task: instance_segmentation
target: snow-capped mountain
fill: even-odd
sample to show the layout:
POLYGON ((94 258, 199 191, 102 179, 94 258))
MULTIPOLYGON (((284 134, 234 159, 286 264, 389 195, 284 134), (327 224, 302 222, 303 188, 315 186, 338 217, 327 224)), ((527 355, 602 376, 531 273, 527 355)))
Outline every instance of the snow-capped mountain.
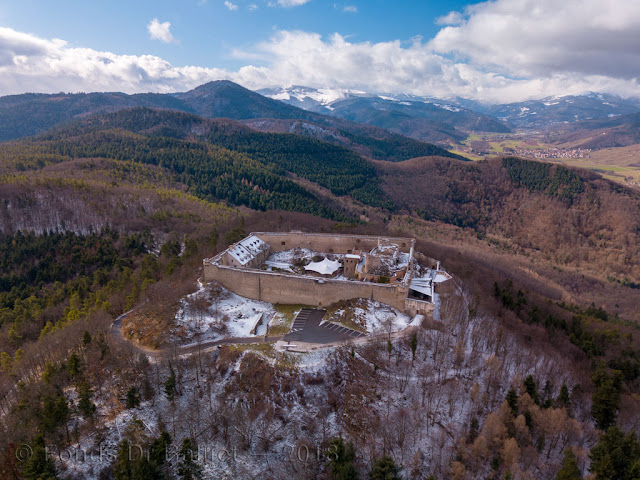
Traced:
MULTIPOLYGON (((261 94, 308 110, 372 124, 388 128, 389 116, 399 116, 406 125, 408 116, 446 124, 460 130, 498 132, 506 131, 505 125, 521 128, 544 128, 555 125, 599 118, 608 118, 640 111, 640 99, 625 99, 611 95, 594 92, 589 92, 579 95, 566 95, 506 104, 486 105, 473 100, 463 98, 441 99, 404 93, 386 94, 375 94, 354 90, 329 88, 321 89, 299 86, 281 88, 261 90, 261 94)), ((403 133, 410 134, 410 130, 403 133)))
POLYGON ((457 141, 466 137, 468 131, 499 132, 511 131, 508 126, 492 117, 478 113, 447 101, 403 93, 378 95, 355 90, 335 89, 318 89, 300 86, 260 90, 262 95, 288 103, 304 109, 349 120, 373 125, 424 141, 448 143, 452 140, 457 141))
POLYGON ((640 105, 636 99, 624 99, 610 95, 592 92, 580 95, 553 96, 542 99, 486 107, 484 112, 512 125, 523 128, 542 128, 551 126, 555 124, 570 123, 586 120, 611 117, 633 113, 640 111, 640 105))
POLYGON ((293 85, 295 86, 257 90, 257 92, 265 96, 275 100, 279 100, 303 109, 319 113, 328 114, 331 110, 331 104, 347 98, 374 96, 365 92, 354 90, 334 88, 317 89, 309 87, 293 85))

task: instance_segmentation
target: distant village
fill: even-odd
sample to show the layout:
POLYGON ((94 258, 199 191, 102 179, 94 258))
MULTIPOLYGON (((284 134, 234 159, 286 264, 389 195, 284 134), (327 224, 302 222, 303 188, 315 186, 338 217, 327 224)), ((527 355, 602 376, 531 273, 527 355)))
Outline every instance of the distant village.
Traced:
MULTIPOLYGON (((509 147, 503 147, 503 151, 499 153, 505 155, 516 155, 525 157, 541 159, 556 158, 564 158, 573 159, 586 158, 590 157, 592 149, 580 148, 555 148, 557 147, 535 149, 531 148, 517 147, 513 148, 509 147)), ((499 152, 493 152, 489 146, 480 146, 475 145, 459 147, 460 152, 481 156, 495 155, 499 152)))
POLYGON ((550 148, 542 149, 529 149, 521 148, 511 149, 505 148, 504 153, 513 153, 520 156, 544 159, 551 158, 572 158, 570 159, 587 158, 590 156, 591 149, 574 148, 572 149, 550 148))

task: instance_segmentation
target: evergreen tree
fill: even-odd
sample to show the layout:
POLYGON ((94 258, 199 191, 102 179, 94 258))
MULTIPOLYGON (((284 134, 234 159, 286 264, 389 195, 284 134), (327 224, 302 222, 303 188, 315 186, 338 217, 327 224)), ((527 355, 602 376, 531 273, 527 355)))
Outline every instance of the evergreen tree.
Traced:
POLYGON ((596 423, 596 427, 601 430, 606 430, 611 426, 615 424, 619 408, 620 400, 620 393, 622 385, 622 378, 619 371, 615 371, 611 374, 608 374, 603 364, 594 372, 593 379, 596 389, 592 396, 592 404, 591 413, 596 423))
POLYGON ((85 380, 78 387, 78 396, 79 394, 78 408, 82 415, 86 418, 93 416, 96 410, 96 405, 92 401, 93 392, 91 387, 89 383, 85 380))
POLYGON ((165 393, 168 399, 172 402, 174 401, 176 393, 176 379, 175 372, 171 364, 169 364, 170 374, 168 378, 164 384, 165 389, 165 393))
POLYGON ((67 364, 67 372, 71 378, 75 378, 79 374, 80 370, 80 358, 76 353, 72 353, 69 357, 67 364))
POLYGON ((509 406, 514 417, 517 417, 518 413, 518 397, 516 392, 515 389, 511 388, 508 392, 506 398, 507 403, 509 406))
POLYGON ((131 457, 130 446, 129 442, 125 439, 119 444, 117 456, 113 468, 113 476, 114 480, 134 480, 132 476, 133 464, 131 457))
POLYGON ((399 473, 399 469, 392 458, 388 456, 384 456, 372 464, 372 469, 369 476, 371 480, 403 480, 399 473))
POLYGON ((184 438, 179 454, 181 460, 178 466, 178 474, 180 479, 185 480, 197 480, 202 478, 202 468, 194 459, 197 455, 197 445, 189 438, 184 438))
POLYGON ((537 389, 536 383, 532 375, 528 375, 524 380, 524 384, 526 391, 536 404, 540 404, 539 395, 537 389))
POLYGON ((571 448, 567 448, 564 453, 564 457, 562 462, 561 467, 556 477, 556 480, 581 480, 582 478, 574 452, 571 448))
POLYGON ((208 237, 208 246, 214 251, 217 246, 217 245, 219 238, 219 233, 217 229, 213 228, 209 236, 208 237))
POLYGON ((533 418, 531 412, 528 410, 527 409, 524 413, 525 423, 526 425, 529 429, 530 431, 533 427, 533 418))
POLYGON ((600 438, 599 442, 591 449, 590 456, 591 461, 590 472, 595 475, 595 480, 634 480, 640 477, 640 444, 634 431, 626 434, 614 426, 609 428, 600 438))
POLYGON ((327 457, 331 465, 331 478, 334 480, 359 480, 359 475, 353 462, 355 458, 355 451, 352 443, 345 444, 343 439, 339 437, 332 440, 327 451, 327 457))
POLYGON ((56 367, 51 363, 47 361, 45 364, 45 366, 44 370, 42 374, 42 380, 48 383, 50 383, 57 371, 56 367))
POLYGON ((551 407, 553 404, 553 400, 552 393, 553 387, 551 383, 547 380, 544 387, 541 402, 541 406, 546 409, 551 407))
POLYGON ((82 338, 82 344, 85 346, 89 344, 91 342, 92 338, 89 332, 87 331, 85 331, 82 338))
POLYGON ((559 407, 563 407, 568 408, 570 404, 570 395, 569 390, 566 384, 563 383, 561 387, 559 395, 557 400, 557 404, 559 407))
POLYGON ((136 387, 132 387, 127 391, 126 398, 126 408, 129 409, 135 408, 139 406, 140 402, 140 398, 138 390, 136 387))
POLYGON ((225 242, 229 245, 233 244, 241 240, 247 236, 244 226, 244 217, 241 217, 239 224, 230 231, 225 235, 225 242))
POLYGON ((415 361, 416 352, 418 344, 418 340, 417 333, 413 332, 410 343, 410 346, 412 354, 412 362, 415 361))
POLYGON ((58 479, 54 462, 51 458, 49 458, 46 452, 44 437, 42 435, 38 435, 34 441, 31 457, 25 463, 23 471, 23 475, 26 480, 53 480, 58 479))
POLYGON ((40 421, 41 431, 45 433, 54 433, 58 427, 66 423, 69 417, 69 408, 64 395, 59 394, 56 396, 48 396, 44 398, 42 408, 40 421))
POLYGON ((133 463, 132 471, 131 480, 158 480, 162 477, 159 469, 157 465, 144 455, 143 455, 133 463))
POLYGON ((153 441, 150 447, 150 456, 151 460, 155 462, 159 466, 163 466, 167 458, 167 453, 172 441, 170 434, 164 429, 161 434, 158 438, 153 441))
POLYGON ((477 418, 473 417, 471 420, 469 430, 467 437, 467 443, 473 443, 477 437, 478 436, 479 428, 479 422, 477 418))

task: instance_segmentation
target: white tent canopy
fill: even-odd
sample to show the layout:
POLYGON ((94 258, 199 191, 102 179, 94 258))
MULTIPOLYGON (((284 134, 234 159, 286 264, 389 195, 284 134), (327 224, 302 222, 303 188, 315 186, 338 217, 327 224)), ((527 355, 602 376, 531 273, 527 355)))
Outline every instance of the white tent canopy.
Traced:
POLYGON ((341 266, 340 262, 336 261, 332 261, 326 258, 320 262, 313 262, 303 268, 308 271, 313 271, 319 273, 323 275, 330 275, 337 271, 341 266))

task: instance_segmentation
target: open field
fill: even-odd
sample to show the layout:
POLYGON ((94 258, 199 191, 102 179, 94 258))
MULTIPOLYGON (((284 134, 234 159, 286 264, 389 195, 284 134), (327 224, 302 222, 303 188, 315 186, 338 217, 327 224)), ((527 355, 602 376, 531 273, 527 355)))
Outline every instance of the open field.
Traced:
POLYGON ((564 158, 558 159, 549 159, 549 161, 562 163, 566 165, 594 170, 602 175, 606 178, 634 188, 640 188, 640 145, 633 145, 626 147, 609 148, 591 152, 589 158, 571 159, 564 158))
POLYGON ((462 144, 451 146, 450 152, 458 154, 475 161, 494 155, 522 154, 521 150, 543 150, 547 148, 552 148, 552 145, 544 142, 540 135, 531 135, 519 133, 507 134, 470 134, 462 144))
POLYGON ((633 188, 640 188, 640 145, 634 145, 626 147, 607 148, 586 153, 581 153, 582 158, 554 157, 554 149, 569 150, 570 145, 555 145, 545 142, 540 134, 536 134, 529 136, 521 134, 511 134, 487 135, 471 134, 462 145, 453 146, 449 151, 463 156, 476 162, 493 156, 512 155, 592 170, 600 174, 605 178, 633 188), (537 158, 536 151, 544 152, 546 158, 537 158), (531 155, 526 154, 530 151, 531 155))

